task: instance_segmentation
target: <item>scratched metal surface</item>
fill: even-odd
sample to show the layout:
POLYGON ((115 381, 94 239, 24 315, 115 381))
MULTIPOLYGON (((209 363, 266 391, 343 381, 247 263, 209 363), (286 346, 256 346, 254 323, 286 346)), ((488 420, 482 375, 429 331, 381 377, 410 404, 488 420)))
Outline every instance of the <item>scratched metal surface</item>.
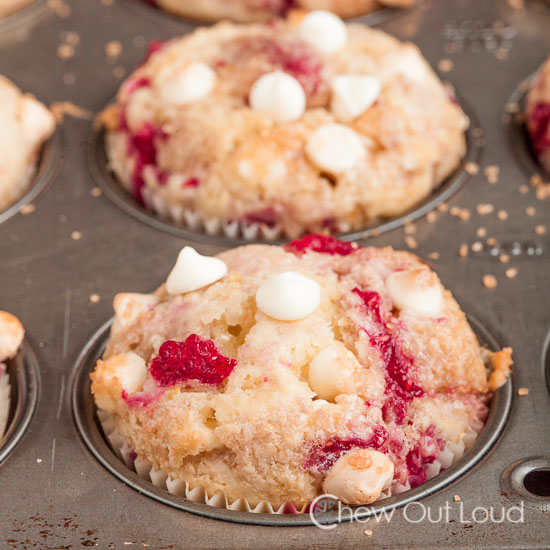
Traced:
MULTIPOLYGON (((26 215, 18 214, 0 224, 0 306, 22 318, 41 371, 40 397, 35 414, 23 438, 0 469, 0 548, 34 548, 124 547, 180 548, 350 548, 371 547, 438 548, 446 547, 547 548, 550 542, 550 512, 525 505, 523 524, 461 524, 454 495, 460 495, 466 513, 478 506, 495 507, 515 505, 517 498, 500 490, 499 478, 508 465, 525 457, 550 455, 550 395, 545 380, 545 352, 550 323, 550 235, 535 227, 549 223, 550 199, 537 200, 529 184, 530 168, 515 152, 508 125, 501 118, 517 84, 532 73, 550 51, 550 8, 541 2, 527 1, 525 10, 513 10, 505 0, 436 0, 424 2, 419 8, 379 23, 380 27, 417 43, 434 67, 443 59, 452 60, 452 69, 444 74, 476 114, 486 141, 478 172, 448 203, 472 211, 468 222, 443 212, 434 223, 424 217, 416 222, 417 253, 424 258, 437 251, 440 258, 430 258, 445 284, 452 289, 465 311, 474 317, 502 344, 515 348, 514 395, 511 414, 503 436, 489 454, 464 477, 422 501, 435 510, 450 501, 452 523, 408 523, 399 510, 390 523, 343 524, 327 532, 311 527, 277 528, 235 524, 205 518, 179 511, 141 495, 115 478, 95 460, 82 443, 72 419, 69 395, 72 371, 78 355, 97 328, 111 315, 111 298, 120 290, 150 291, 163 281, 184 241, 133 219, 103 196, 92 196, 93 181, 88 164, 91 121, 68 117, 58 131, 60 164, 51 182, 34 201, 35 211, 26 215), (459 244, 483 241, 492 236, 513 254, 509 264, 501 264, 488 246, 465 259, 458 257, 459 244), (502 21, 507 32, 494 43, 476 31, 476 19, 491 24, 502 21), (499 183, 489 184, 483 170, 491 164, 500 167, 499 183), (483 288, 482 275, 495 274, 499 284, 494 290, 483 288), (496 211, 483 216, 475 211, 479 203, 492 203, 496 211), (519 269, 513 280, 503 274, 510 266, 519 269), (518 387, 530 388, 527 396, 517 397, 518 387), (508 220, 501 220, 495 213, 506 209, 508 220), (488 235, 481 239, 476 233, 483 226, 488 235), (537 209, 532 217, 525 212, 530 205, 537 209)), ((41 9, 0 31, 0 71, 48 103, 65 99, 93 112, 100 110, 117 91, 121 67, 128 73, 140 60, 149 39, 162 39, 192 30, 192 25, 118 0, 108 6, 98 0, 70 1, 70 14, 57 2, 58 11, 41 9), (60 60, 56 49, 67 40, 66 30, 76 32, 81 37, 74 56, 60 60), (111 40, 119 40, 124 48, 116 60, 108 61, 103 48, 111 40)), ((368 240, 368 244, 407 247, 404 230, 397 229, 368 240)), ((220 247, 203 242, 196 244, 202 253, 215 253, 220 247)))

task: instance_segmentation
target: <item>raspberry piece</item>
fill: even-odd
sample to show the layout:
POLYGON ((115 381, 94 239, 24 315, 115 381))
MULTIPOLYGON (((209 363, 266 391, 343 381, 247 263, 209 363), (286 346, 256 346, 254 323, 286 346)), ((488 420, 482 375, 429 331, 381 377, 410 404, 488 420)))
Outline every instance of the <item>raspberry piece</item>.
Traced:
POLYGON ((150 367, 150 373, 161 387, 173 386, 189 380, 194 380, 202 383, 216 386, 220 384, 229 376, 236 365, 237 361, 222 355, 218 350, 212 340, 203 340, 197 334, 192 334, 183 343, 171 340, 164 342, 161 346, 158 354, 152 361, 150 367))
POLYGON ((409 482, 412 488, 422 484, 426 481, 425 467, 435 461, 444 447, 445 442, 436 436, 435 426, 431 425, 422 435, 414 448, 407 454, 406 459, 407 468, 409 473, 409 482))
POLYGON ((530 133, 530 136, 534 151, 538 155, 550 148, 550 103, 546 102, 537 103, 529 116, 528 125, 530 133))
POLYGON ((353 292, 361 298, 370 316, 375 328, 370 331, 365 331, 369 337, 370 344, 378 350, 385 364, 387 372, 386 383, 386 392, 389 397, 383 407, 384 420, 388 421, 393 420, 401 425, 406 415, 407 405, 413 398, 423 395, 423 389, 410 380, 410 372, 414 365, 413 358, 406 354, 397 343, 385 319, 386 315, 382 308, 381 297, 377 292, 365 291, 355 288, 353 292))
POLYGON ((353 438, 345 439, 333 439, 325 443, 313 446, 307 459, 304 464, 304 468, 315 470, 321 473, 327 471, 338 459, 344 453, 354 448, 372 448, 382 452, 386 452, 382 447, 389 436, 387 432, 382 426, 376 426, 372 434, 368 439, 353 438))
POLYGON ((331 236, 321 235, 309 235, 299 239, 294 240, 284 246, 286 252, 291 252, 298 256, 303 254, 309 250, 316 252, 325 254, 346 256, 354 252, 358 249, 358 244, 343 241, 331 236))

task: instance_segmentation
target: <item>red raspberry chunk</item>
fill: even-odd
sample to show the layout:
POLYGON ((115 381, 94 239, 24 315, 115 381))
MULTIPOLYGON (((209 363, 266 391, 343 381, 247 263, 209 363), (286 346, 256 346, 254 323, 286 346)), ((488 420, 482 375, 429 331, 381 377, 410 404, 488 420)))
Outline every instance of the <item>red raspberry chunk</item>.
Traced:
POLYGON ((321 235, 309 235, 302 238, 294 240, 284 246, 286 252, 291 252, 298 256, 309 250, 316 252, 325 254, 346 256, 354 252, 360 247, 355 243, 343 241, 331 236, 321 235))

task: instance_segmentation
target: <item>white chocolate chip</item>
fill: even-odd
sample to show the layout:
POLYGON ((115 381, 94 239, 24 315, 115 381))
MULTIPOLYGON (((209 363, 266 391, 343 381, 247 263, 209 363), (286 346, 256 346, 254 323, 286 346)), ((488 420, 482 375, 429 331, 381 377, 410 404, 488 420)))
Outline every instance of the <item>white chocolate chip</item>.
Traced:
POLYGON ((115 318, 112 331, 116 332, 132 325, 137 319, 139 315, 154 306, 158 301, 157 297, 151 294, 129 293, 118 293, 114 299, 113 306, 115 313, 115 318))
POLYGON ((268 115, 276 121, 281 123, 294 121, 298 119, 303 115, 306 105, 306 98, 305 93, 300 83, 292 76, 281 71, 275 71, 262 76, 253 84, 250 94, 250 105, 253 109, 264 113, 268 115))
POLYGON ((390 486, 394 475, 394 466, 391 460, 383 453, 370 449, 355 449, 341 456, 329 470, 323 483, 323 491, 328 494, 334 495, 346 504, 357 505, 366 505, 378 500, 383 490, 390 486))
POLYGON ((417 317, 436 317, 441 314, 443 306, 443 298, 441 286, 435 274, 425 269, 413 269, 415 270, 399 271, 391 274, 386 278, 385 283, 386 288, 395 306, 400 309, 417 317))
POLYGON ((310 363, 308 375, 308 381, 311 388, 317 395, 321 399, 328 401, 334 401, 335 396, 345 393, 353 393, 358 385, 358 374, 361 368, 356 358, 352 352, 346 348, 344 344, 340 342, 334 342, 332 345, 319 352, 310 363))
POLYGON ((330 173, 336 174, 344 172, 352 167, 366 155, 365 148, 359 135, 351 129, 344 125, 334 123, 331 123, 320 126, 309 139, 306 148, 306 152, 311 161, 319 168, 330 173))
POLYGON ((216 76, 215 72, 207 65, 201 62, 193 62, 181 71, 171 76, 163 82, 160 87, 160 92, 162 100, 168 104, 179 105, 186 105, 197 101, 209 95, 215 86, 216 76))
POLYGON ((211 284, 224 277, 227 272, 227 267, 225 263, 217 258, 202 256, 191 247, 187 246, 180 251, 175 265, 169 275, 166 282, 166 289, 169 294, 180 294, 193 291, 211 284))
POLYGON ((256 304, 263 313, 275 319, 285 321, 292 321, 304 318, 316 310, 320 303, 320 287, 317 282, 297 273, 291 272, 284 272, 264 282, 259 288, 256 294, 256 304))
POLYGON ((347 28, 344 22, 338 17, 332 13, 324 10, 316 10, 308 14, 302 21, 299 27, 298 32, 301 39, 320 52, 324 54, 331 54, 336 52, 342 48, 347 43, 347 28))
POLYGON ((350 122, 354 120, 369 108, 376 100, 381 90, 381 85, 380 81, 377 77, 368 75, 341 75, 334 78, 331 84, 332 93, 331 106, 332 111, 340 122, 350 122))

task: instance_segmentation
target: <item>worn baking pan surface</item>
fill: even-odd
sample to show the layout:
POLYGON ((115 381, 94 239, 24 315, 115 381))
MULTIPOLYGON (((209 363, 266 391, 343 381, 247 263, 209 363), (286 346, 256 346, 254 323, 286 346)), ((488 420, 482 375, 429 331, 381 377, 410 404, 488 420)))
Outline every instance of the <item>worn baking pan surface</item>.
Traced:
MULTIPOLYGON (((94 416, 84 391, 74 403, 74 388, 85 381, 79 360, 97 331, 112 315, 111 299, 119 291, 149 292, 165 279, 180 248, 188 242, 186 236, 162 231, 121 210, 107 195, 105 185, 90 168, 91 116, 110 102, 122 80, 140 62, 150 39, 164 39, 193 30, 194 25, 122 0, 52 1, 40 5, 48 9, 33 17, 15 19, 0 31, 0 72, 27 88, 47 103, 60 102, 78 117, 66 116, 58 131, 58 169, 47 173, 42 184, 0 223, 0 305, 23 320, 40 375, 39 399, 31 421, 0 467, 0 548, 76 548, 96 545, 101 548, 343 548, 381 547, 426 548, 547 548, 549 541, 547 497, 532 492, 543 492, 548 475, 550 394, 546 381, 550 317, 549 252, 550 206, 540 182, 548 181, 532 158, 526 164, 519 149, 528 151, 520 120, 513 116, 516 93, 550 51, 550 7, 543 1, 469 0, 424 1, 416 8, 385 19, 379 27, 418 44, 442 78, 449 81, 477 119, 471 133, 482 153, 468 165, 468 179, 447 202, 415 221, 364 240, 362 244, 410 248, 432 264, 468 314, 499 346, 512 345, 516 362, 508 392, 512 405, 489 447, 455 479, 419 501, 425 508, 399 508, 391 517, 341 523, 329 531, 296 524, 278 528, 206 518, 150 497, 137 481, 112 472, 89 447, 92 431, 80 431, 72 414, 81 406, 94 416), (477 507, 493 511, 494 518, 522 504, 522 521, 514 514, 500 523, 471 515, 477 507), (418 521, 423 509, 432 516, 418 521)), ((231 244, 204 238, 193 242, 202 253, 213 254, 231 244)), ((102 434, 89 421, 88 426, 98 438, 102 434)))

